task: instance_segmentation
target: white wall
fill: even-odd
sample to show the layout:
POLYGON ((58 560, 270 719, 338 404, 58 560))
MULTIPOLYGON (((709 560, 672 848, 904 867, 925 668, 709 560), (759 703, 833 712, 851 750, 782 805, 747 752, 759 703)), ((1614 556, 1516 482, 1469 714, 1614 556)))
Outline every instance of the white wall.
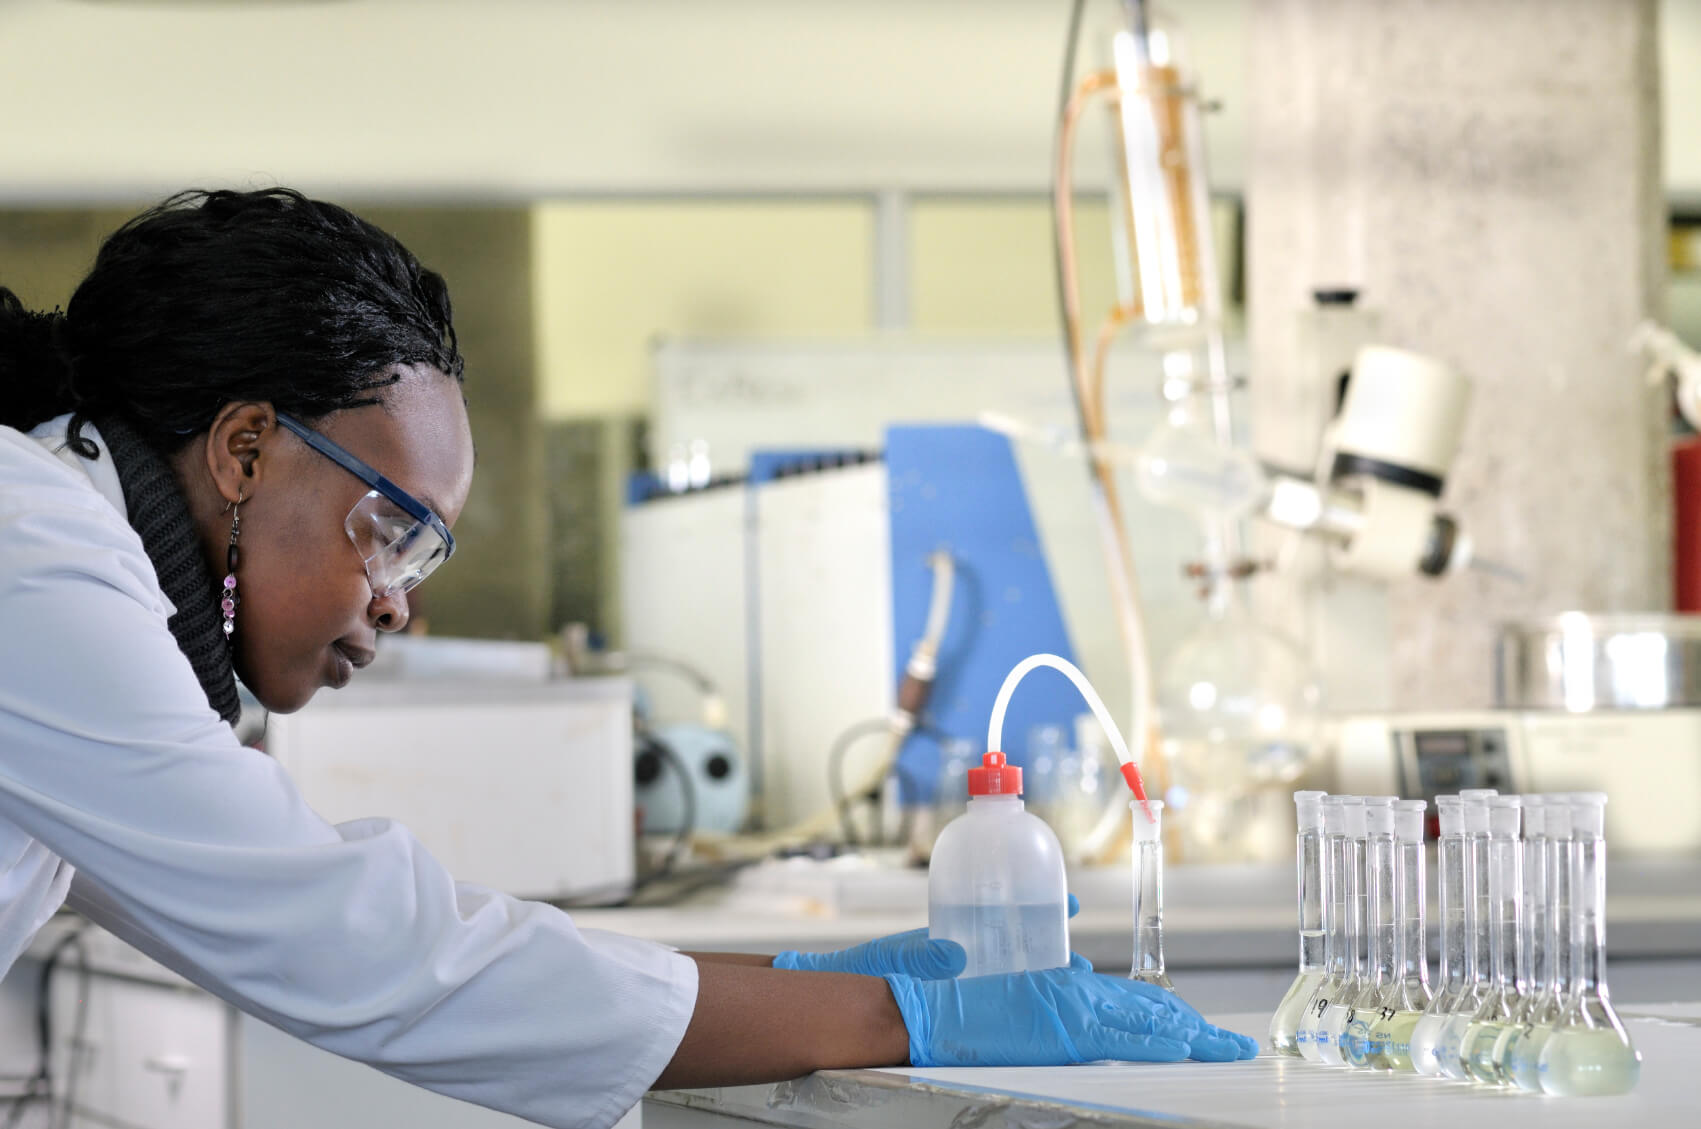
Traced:
POLYGON ((1664 177, 1669 192, 1687 197, 1701 197, 1701 0, 1659 0, 1662 105, 1662 136, 1665 168, 1664 177))
MULTIPOLYGON (((586 191, 773 190, 887 186, 1032 190, 1044 182, 1068 0, 199 0, 0 0, 0 201, 133 200, 193 182, 290 181, 324 192, 418 198, 512 198, 586 191)), ((1248 0, 1172 0, 1191 36, 1208 91, 1225 106, 1208 124, 1215 181, 1226 190, 1242 187, 1246 160, 1248 0)), ((1701 0, 1661 0, 1666 185, 1701 197, 1701 0)), ((1105 11, 1111 0, 1090 0, 1089 10, 1105 11)))
MULTIPOLYGON (((290 182, 327 194, 420 198, 513 198, 587 191, 800 190, 855 187, 1036 188, 1046 184, 1067 0, 324 0, 320 1, 0 0, 0 202, 132 199, 199 182, 290 182)), ((1180 0, 1209 88, 1227 104, 1211 125, 1221 182, 1238 186, 1244 141, 1244 0, 1180 0)), ((1087 144, 1082 167, 1090 169, 1102 146, 1087 144)), ((1110 0, 1091 0, 1089 10, 1113 11, 1110 0)))
MULTIPOLYGON (((290 181, 324 192, 424 198, 512 198, 586 191, 773 190, 875 186, 1030 189, 1044 184, 1067 0, 233 0, 173 4, 160 0, 0 0, 0 202, 136 199, 194 182, 290 181)), ((1225 104, 1209 123, 1214 178, 1225 190, 1242 187, 1246 160, 1248 0, 1177 0, 1210 94, 1225 104)), ((1701 196, 1701 0, 1661 0, 1666 184, 1675 192, 1701 196)))

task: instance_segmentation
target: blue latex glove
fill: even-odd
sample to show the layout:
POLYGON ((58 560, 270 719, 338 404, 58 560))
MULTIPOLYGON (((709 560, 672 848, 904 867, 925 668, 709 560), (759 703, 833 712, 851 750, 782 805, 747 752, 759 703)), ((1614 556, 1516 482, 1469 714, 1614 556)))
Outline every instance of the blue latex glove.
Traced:
MULTIPOLYGON (((966 953, 958 942, 946 940, 929 940, 926 927, 879 938, 850 948, 824 953, 811 953, 789 950, 776 955, 772 966, 778 969, 840 972, 867 975, 903 974, 923 979, 940 979, 958 976, 966 966, 966 953)), ((1072 954, 1069 967, 1078 971, 1091 971, 1092 964, 1079 954, 1072 954)), ((1071 893, 1068 897, 1068 916, 1073 918, 1079 911, 1079 900, 1071 893)))
POLYGON ((876 976, 891 974, 902 974, 921 979, 937 979, 957 976, 966 966, 966 952, 957 942, 946 940, 929 940, 927 929, 921 928, 879 938, 845 949, 822 953, 784 951, 774 956, 773 967, 777 969, 837 972, 876 976))
POLYGON ((1212 1026, 1171 992, 1142 982, 1064 969, 950 980, 924 980, 898 974, 886 977, 909 1032, 910 1064, 917 1066, 986 1066, 1065 1065, 1109 1059, 1132 1061, 1231 1061, 1256 1055, 1257 1042, 1212 1026))

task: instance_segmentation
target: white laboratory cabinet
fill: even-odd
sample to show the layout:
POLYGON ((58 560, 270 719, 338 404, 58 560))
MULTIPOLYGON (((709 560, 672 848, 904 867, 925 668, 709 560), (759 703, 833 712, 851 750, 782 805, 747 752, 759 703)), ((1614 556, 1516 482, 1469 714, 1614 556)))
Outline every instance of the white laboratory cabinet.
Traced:
POLYGON ((539 680, 452 678, 361 681, 335 694, 323 694, 297 713, 269 718, 264 748, 288 772, 310 807, 332 823, 382 815, 404 825, 456 878, 527 898, 565 898, 624 887, 635 875, 632 683, 622 678, 539 680))
MULTIPOLYGON (((376 1126, 406 1126, 410 1129, 520 1129, 531 1123, 414 1087, 296 1040, 184 982, 98 931, 91 931, 91 960, 96 970, 83 980, 73 960, 64 958, 52 981, 53 1081, 56 1105, 71 1096, 70 1117, 54 1123, 77 1129, 372 1129, 376 1126), (87 1014, 79 1034, 75 1021, 80 993, 86 1000, 87 1014), (70 1073, 75 1041, 76 1071, 70 1073)), ((3 1008, 5 1074, 15 1077, 33 1065, 34 1051, 19 1034, 34 1031, 34 991, 41 964, 26 958, 9 973, 3 1008)), ((37 1106, 19 1129, 40 1129, 48 1124, 45 1107, 37 1106)), ((621 1129, 636 1129, 640 1116, 634 1111, 621 1129)))

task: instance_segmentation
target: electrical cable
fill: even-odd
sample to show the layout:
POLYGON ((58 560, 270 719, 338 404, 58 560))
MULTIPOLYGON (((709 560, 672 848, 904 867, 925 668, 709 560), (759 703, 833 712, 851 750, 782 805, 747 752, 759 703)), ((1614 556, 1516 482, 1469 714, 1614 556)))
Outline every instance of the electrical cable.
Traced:
POLYGON ((653 746, 672 770, 680 782, 684 807, 680 828, 663 861, 657 868, 634 884, 633 895, 647 886, 665 877, 674 870, 683 854, 696 827, 698 818, 698 801, 695 782, 683 760, 673 748, 664 742, 652 738, 653 746))
POLYGON ((673 657, 652 652, 639 651, 624 653, 625 668, 629 671, 635 667, 646 667, 669 672, 689 682, 701 698, 702 723, 715 730, 726 726, 726 707, 718 686, 711 678, 691 664, 673 657))
POLYGON ((859 797, 847 794, 843 777, 844 760, 850 748, 858 741, 874 734, 889 732, 891 722, 885 718, 872 718, 854 724, 841 733, 834 741, 829 752, 827 768, 827 780, 832 801, 837 812, 845 841, 848 845, 860 845, 860 839, 851 816, 851 804, 859 797))
MULTIPOLYGON (((862 846, 851 816, 851 806, 858 798, 876 797, 888 778, 900 773, 894 754, 887 759, 885 772, 874 786, 856 794, 847 793, 844 781, 843 762, 854 742, 891 727, 889 719, 871 718, 855 724, 843 731, 835 740, 828 757, 828 784, 833 803, 839 814, 841 828, 847 845, 862 846)), ((942 736, 934 728, 924 723, 913 726, 902 734, 905 740, 912 735, 942 736)), ((907 840, 907 830, 912 816, 906 806, 901 817, 903 824, 899 830, 898 839, 900 843, 907 840)), ((875 833, 868 845, 884 845, 883 837, 875 833)))
POLYGON ((689 663, 672 657, 650 652, 629 652, 624 652, 624 659, 628 669, 639 666, 669 671, 690 682, 701 693, 706 695, 716 693, 717 688, 711 679, 689 663))
POLYGON ((91 976, 86 951, 79 937, 75 947, 78 957, 77 1011, 73 1024, 66 1070, 65 1095, 61 1110, 62 1118, 56 1120, 49 1105, 48 1129, 58 1126, 69 1129, 75 1106, 75 1096, 79 1078, 82 1072, 82 1061, 86 1048, 86 1030, 89 1006, 89 995, 91 976))
POLYGON ((549 903, 564 909, 618 908, 630 906, 639 893, 673 874, 696 828, 698 807, 695 785, 682 758, 666 743, 645 733, 646 752, 653 752, 677 777, 681 785, 684 807, 681 825, 664 859, 655 869, 625 885, 588 890, 549 899, 549 903), (616 900, 585 901, 617 890, 625 890, 616 900))
MULTIPOLYGON (((676 904, 700 890, 725 880, 738 871, 765 861, 769 856, 733 860, 713 865, 675 873, 673 877, 681 881, 681 885, 672 888, 662 897, 642 903, 645 908, 654 908, 676 904)), ((633 907, 639 903, 632 902, 633 907)))
MULTIPOLYGON (((878 789, 891 772, 905 740, 914 729, 928 702, 936 675, 939 646, 947 626, 954 590, 955 562, 948 551, 938 550, 929 555, 928 566, 934 575, 924 637, 916 643, 905 666, 893 715, 884 722, 891 734, 891 747, 867 778, 841 790, 840 795, 857 796, 878 789)), ((842 805, 837 796, 818 810, 787 827, 762 834, 712 839, 727 849, 752 851, 755 858, 765 857, 775 849, 816 840, 842 824, 842 805)), ((829 775, 830 788, 841 784, 835 771, 829 775)), ((699 836, 699 844, 711 840, 699 836)))
POLYGON ((64 1111, 68 1123, 87 1025, 89 968, 83 933, 86 926, 80 924, 75 926, 55 943, 43 961, 38 983, 36 1024, 38 1063, 35 1071, 26 1082, 24 1091, 11 1099, 14 1103, 3 1129, 17 1129, 31 1104, 42 1101, 48 1104, 48 1129, 58 1124, 53 1104, 52 1083, 51 978, 67 949, 76 948, 79 960, 79 990, 67 1065, 67 1078, 64 1111))

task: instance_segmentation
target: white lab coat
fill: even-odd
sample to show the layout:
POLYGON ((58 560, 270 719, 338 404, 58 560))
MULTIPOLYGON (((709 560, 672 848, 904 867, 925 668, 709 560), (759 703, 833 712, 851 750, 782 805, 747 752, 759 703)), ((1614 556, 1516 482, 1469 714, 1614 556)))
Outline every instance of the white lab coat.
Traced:
POLYGON ((696 964, 664 947, 577 927, 559 910, 454 880, 403 827, 383 818, 330 825, 311 810, 275 761, 240 744, 212 709, 166 624, 173 610, 132 527, 110 456, 87 462, 63 446, 64 417, 28 435, 0 426, 0 974, 10 968, 40 926, 65 901, 140 950, 232 1004, 299 1037, 423 1087, 552 1126, 608 1126, 633 1106, 674 1054, 695 1004, 696 964))

